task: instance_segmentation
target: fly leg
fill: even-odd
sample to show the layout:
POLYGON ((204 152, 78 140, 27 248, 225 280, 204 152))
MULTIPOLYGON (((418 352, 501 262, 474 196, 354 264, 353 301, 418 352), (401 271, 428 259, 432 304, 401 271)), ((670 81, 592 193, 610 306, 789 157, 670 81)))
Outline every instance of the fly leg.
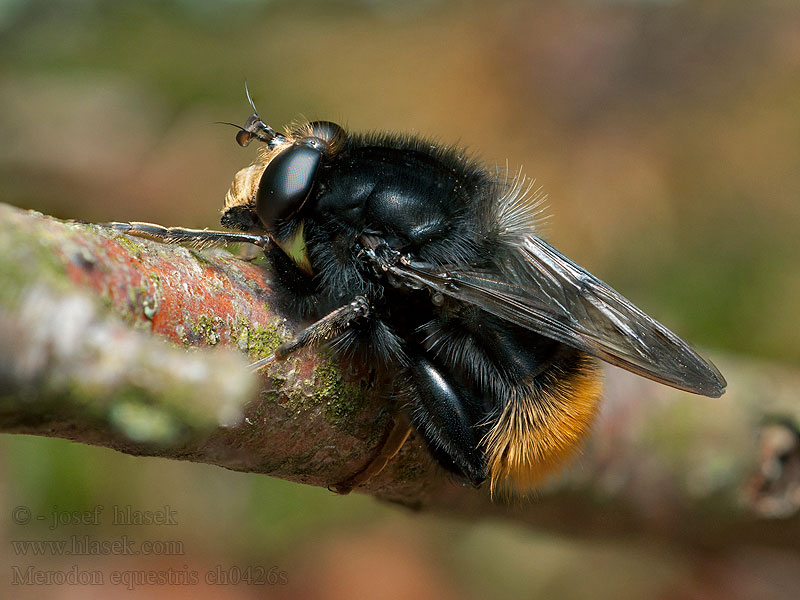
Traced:
POLYGON ((271 246, 272 242, 268 236, 232 231, 219 231, 203 229, 191 229, 179 227, 166 227, 155 224, 143 222, 113 222, 103 225, 115 231, 167 243, 187 243, 200 247, 232 243, 240 243, 244 242, 253 244, 266 250, 271 246))
POLYGON ((481 418, 469 401, 469 395, 448 372, 424 356, 419 354, 411 368, 412 390, 411 412, 416 430, 425 441, 431 454, 443 468, 465 478, 478 488, 487 475, 484 452, 479 443, 480 437, 478 428, 481 418))
POLYGON ((328 486, 329 490, 341 495, 349 494, 356 487, 365 483, 382 471, 388 463, 400 450, 411 433, 411 426, 405 414, 397 413, 389 430, 376 455, 363 469, 341 482, 328 486))
POLYGON ((364 296, 357 296, 353 301, 335 310, 301 331, 291 340, 279 346, 273 354, 250 365, 251 370, 257 371, 277 360, 283 360, 290 354, 308 345, 316 345, 324 341, 329 340, 345 330, 356 320, 368 316, 370 312, 370 305, 364 296))
MULTIPOLYGON (((251 369, 256 371, 278 360, 283 360, 292 353, 304 347, 327 341, 344 331, 357 320, 370 316, 370 303, 362 296, 357 296, 352 302, 333 311, 297 334, 294 338, 278 347, 273 354, 250 365, 251 369)), ((329 486, 330 490, 338 494, 347 494, 355 488, 380 473, 401 448, 410 434, 411 429, 407 418, 402 414, 397 414, 377 453, 364 468, 342 481, 329 486)))
MULTIPOLYGON (((273 241, 267 236, 239 232, 190 229, 179 227, 169 227, 143 222, 112 222, 105 225, 114 231, 167 243, 186 243, 201 247, 211 245, 246 242, 268 250, 273 241)), ((252 371, 257 371, 277 360, 283 360, 292 353, 306 346, 315 345, 331 339, 351 326, 354 321, 368 316, 370 312, 370 305, 364 296, 357 296, 352 302, 333 311, 301 331, 291 340, 279 346, 273 354, 249 365, 252 371)), ((347 494, 355 487, 364 483, 379 473, 398 452, 410 434, 410 426, 406 417, 398 414, 376 456, 369 462, 365 468, 343 481, 330 486, 331 491, 341 494, 347 494)))

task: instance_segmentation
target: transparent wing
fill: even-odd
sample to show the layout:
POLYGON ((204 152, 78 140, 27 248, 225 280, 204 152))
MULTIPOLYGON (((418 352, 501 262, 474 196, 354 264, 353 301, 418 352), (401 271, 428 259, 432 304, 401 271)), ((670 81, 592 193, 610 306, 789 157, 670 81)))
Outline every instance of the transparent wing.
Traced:
POLYGON ((687 391, 713 397, 721 396, 727 386, 724 378, 714 365, 700 356, 682 339, 642 311, 610 287, 536 236, 528 235, 523 238, 503 267, 503 273, 463 270, 441 271, 414 261, 407 261, 397 266, 402 275, 449 296, 471 303, 493 314, 543 335, 584 351, 617 366, 662 383, 687 391))

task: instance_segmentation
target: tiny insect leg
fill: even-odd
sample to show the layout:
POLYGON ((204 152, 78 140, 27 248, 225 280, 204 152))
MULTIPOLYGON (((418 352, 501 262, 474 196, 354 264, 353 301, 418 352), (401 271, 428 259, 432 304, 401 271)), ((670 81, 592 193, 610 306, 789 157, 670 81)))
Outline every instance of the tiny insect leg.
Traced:
POLYGON ((346 329, 356 320, 368 316, 370 309, 368 301, 362 296, 357 296, 353 301, 335 310, 298 333, 293 339, 279 346, 273 354, 250 365, 251 370, 256 371, 270 364, 276 360, 283 360, 290 354, 303 347, 320 343, 329 340, 346 329))
POLYGON ((265 248, 269 248, 272 242, 268 236, 232 231, 220 231, 201 229, 191 229, 179 227, 166 227, 156 224, 141 222, 113 222, 104 225, 115 231, 168 243, 188 243, 199 246, 233 243, 250 243, 265 248))
POLYGON ((479 446, 479 439, 476 429, 476 415, 469 412, 466 394, 447 372, 423 356, 418 356, 411 368, 411 378, 413 382, 411 407, 414 425, 417 431, 425 440, 431 453, 440 465, 448 470, 466 477, 477 488, 487 476, 485 459, 483 451, 479 446))
POLYGON ((329 490, 341 495, 349 494, 354 488, 368 481, 382 471, 393 457, 398 453, 411 433, 411 426, 406 416, 402 413, 397 413, 389 430, 377 454, 368 464, 365 468, 341 482, 328 486, 329 490))
MULTIPOLYGON (((370 305, 364 296, 357 296, 353 301, 337 309, 298 333, 294 338, 278 347, 273 354, 250 365, 251 370, 258 370, 277 360, 282 360, 292 353, 306 346, 329 340, 349 327, 355 320, 368 316, 370 311, 370 305)), ((401 448, 410 434, 411 429, 407 418, 401 414, 396 415, 389 431, 378 452, 363 469, 343 481, 330 485, 329 489, 338 494, 348 494, 353 489, 380 473, 401 448)))

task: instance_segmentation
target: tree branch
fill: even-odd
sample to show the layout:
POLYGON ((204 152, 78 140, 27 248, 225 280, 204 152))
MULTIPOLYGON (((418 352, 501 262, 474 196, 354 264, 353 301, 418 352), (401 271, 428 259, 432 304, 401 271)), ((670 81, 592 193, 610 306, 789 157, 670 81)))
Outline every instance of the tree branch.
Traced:
MULTIPOLYGON (((264 266, 242 261, 221 250, 197 251, 124 236, 94 225, 67 223, 0 204, 0 432, 60 437, 134 454, 191 460, 323 487, 346 479, 370 462, 390 428, 395 408, 387 404, 392 382, 364 365, 339 363, 323 352, 303 350, 259 377, 248 373, 247 362, 265 356, 289 337, 295 326, 274 312, 268 271, 264 266)), ((603 413, 581 458, 540 490, 534 500, 491 501, 487 491, 462 486, 440 472, 414 435, 385 470, 357 490, 391 502, 463 516, 501 515, 556 530, 591 535, 643 532, 681 541, 714 546, 733 539, 794 544, 800 533, 800 520, 767 521, 763 518, 793 516, 800 506, 799 373, 786 369, 741 361, 720 361, 731 386, 723 399, 700 398, 651 383, 609 367, 603 413)))

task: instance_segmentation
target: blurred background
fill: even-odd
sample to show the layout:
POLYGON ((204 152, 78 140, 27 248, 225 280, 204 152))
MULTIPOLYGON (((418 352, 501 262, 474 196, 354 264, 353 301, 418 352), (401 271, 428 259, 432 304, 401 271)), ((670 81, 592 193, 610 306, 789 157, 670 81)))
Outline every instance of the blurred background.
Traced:
MULTIPOLYGON (((262 117, 275 128, 299 118, 335 120, 354 130, 379 129, 409 131, 465 145, 488 164, 521 168, 549 193, 548 240, 699 347, 792 366, 800 364, 800 201, 800 7, 795 0, 579 0, 555 2, 422 0, 348 1, 167 0, 121 3, 96 0, 0 0, 0 201, 66 218, 102 221, 133 219, 193 227, 215 227, 232 174, 255 158, 256 148, 238 148, 232 128, 213 121, 243 122, 251 112, 244 95, 245 78, 262 117)), ((713 552, 668 546, 633 537, 595 541, 555 536, 503 522, 468 523, 414 514, 355 495, 341 498, 321 490, 202 465, 137 458, 57 440, 2 436, 0 440, 1 597, 15 598, 352 598, 722 598, 792 598, 800 596, 800 552, 746 547, 713 552), (184 552, 178 556, 21 557, 9 541, 24 539, 109 538, 126 534, 138 540, 180 540, 184 552), (197 585, 13 585, 8 565, 42 569, 121 571, 200 572, 197 585), (103 526, 66 525, 52 529, 48 520, 21 526, 8 517, 17 505, 42 515, 91 509, 104 505, 103 526), (176 511, 178 525, 109 527, 112 506, 176 511), (204 573, 259 568, 275 585, 205 585, 204 573)))

